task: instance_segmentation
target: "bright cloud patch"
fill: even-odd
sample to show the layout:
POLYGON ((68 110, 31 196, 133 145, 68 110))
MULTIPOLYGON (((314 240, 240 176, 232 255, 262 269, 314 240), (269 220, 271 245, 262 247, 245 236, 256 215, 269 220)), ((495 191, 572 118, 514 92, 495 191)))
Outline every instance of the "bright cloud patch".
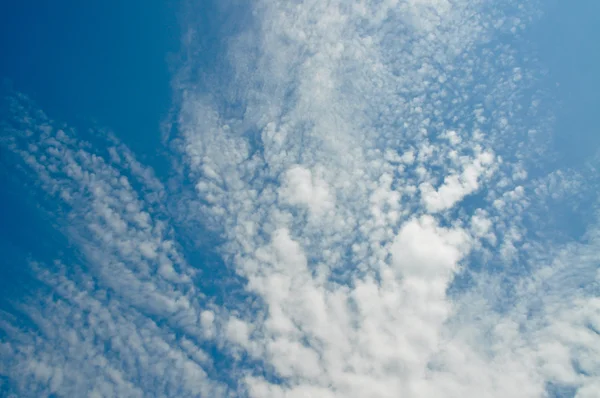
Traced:
POLYGON ((278 2, 268 0, 252 2, 251 13, 235 34, 223 40, 222 64, 211 73, 203 69, 201 40, 194 39, 195 25, 185 26, 184 63, 173 78, 174 104, 170 145, 173 168, 170 182, 162 181, 112 135, 95 131, 87 142, 79 132, 52 121, 23 96, 14 93, 4 102, 10 116, 3 124, 2 148, 19 167, 19 175, 43 193, 35 197, 75 250, 50 264, 32 261, 30 267, 46 290, 26 296, 15 311, 30 323, 9 314, 1 316, 0 373, 19 396, 62 396, 353 397, 595 397, 600 384, 599 225, 596 215, 588 215, 587 233, 580 241, 548 234, 553 216, 586 195, 597 205, 596 160, 585 170, 539 170, 548 121, 540 113, 535 70, 520 53, 520 36, 537 11, 512 0, 492 5, 479 1, 278 2), (218 267, 196 259, 208 244, 219 256, 218 267), (536 164, 536 177, 529 177, 529 164, 536 164))
POLYGON ((296 166, 291 168, 285 173, 279 193, 281 199, 285 202, 295 205, 306 206, 310 212, 316 216, 320 215, 322 212, 333 208, 335 204, 331 196, 326 182, 319 178, 314 176, 311 171, 300 166, 296 166))
POLYGON ((479 190, 479 179, 487 170, 488 174, 492 170, 488 168, 493 161, 493 155, 489 153, 483 153, 478 155, 476 159, 464 165, 462 173, 458 174, 452 174, 445 177, 442 185, 436 190, 427 182, 420 185, 420 188, 424 203, 428 211, 433 213, 449 209, 459 202, 466 196, 479 190))

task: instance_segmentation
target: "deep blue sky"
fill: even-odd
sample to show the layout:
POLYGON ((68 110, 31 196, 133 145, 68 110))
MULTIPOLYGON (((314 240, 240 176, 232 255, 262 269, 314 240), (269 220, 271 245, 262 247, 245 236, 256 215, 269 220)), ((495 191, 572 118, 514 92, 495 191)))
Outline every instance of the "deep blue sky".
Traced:
POLYGON ((72 0, 45 1, 26 0, 16 2, 3 2, 0 6, 0 49, 2 57, 0 76, 12 81, 15 89, 26 93, 56 120, 85 121, 96 120, 100 125, 110 127, 133 146, 148 143, 148 149, 159 144, 159 124, 170 108, 170 80, 168 56, 177 52, 180 39, 177 16, 177 2, 173 0, 147 2, 143 0, 87 2, 72 0))

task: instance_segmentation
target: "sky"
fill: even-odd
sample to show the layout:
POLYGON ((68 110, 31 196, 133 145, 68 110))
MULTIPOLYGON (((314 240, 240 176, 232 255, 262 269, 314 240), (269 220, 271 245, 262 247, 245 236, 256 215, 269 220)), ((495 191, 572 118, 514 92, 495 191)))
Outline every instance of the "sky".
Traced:
POLYGON ((502 0, 250 1, 77 2, 29 0, 0 6, 0 130, 0 396, 15 397, 350 397, 486 397, 595 398, 600 390, 600 240, 599 198, 600 134, 596 121, 599 98, 597 2, 586 0, 576 3, 502 0))

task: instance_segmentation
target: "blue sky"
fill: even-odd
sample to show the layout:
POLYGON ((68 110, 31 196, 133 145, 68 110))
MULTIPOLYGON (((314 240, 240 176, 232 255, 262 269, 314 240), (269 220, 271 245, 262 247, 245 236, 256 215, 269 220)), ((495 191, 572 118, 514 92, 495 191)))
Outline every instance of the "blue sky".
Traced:
POLYGON ((39 105, 61 118, 77 118, 80 123, 92 119, 132 137, 146 136, 154 145, 158 144, 156 129, 169 110, 170 100, 168 57, 177 53, 180 40, 176 2, 159 2, 149 7, 143 1, 121 2, 111 1, 94 4, 85 4, 75 1, 64 0, 56 2, 27 1, 2 5, 2 48, 4 54, 1 72, 4 78, 10 79, 16 88, 35 97, 39 105))
POLYGON ((556 115, 559 147, 569 159, 582 159, 582 154, 589 156, 594 153, 594 148, 598 146, 600 138, 595 129, 593 113, 587 110, 599 102, 600 77, 594 71, 598 61, 594 44, 598 34, 594 22, 594 17, 600 10, 598 2, 584 1, 572 9, 552 1, 547 8, 546 15, 537 28, 533 28, 533 39, 536 46, 538 55, 548 70, 550 78, 558 83, 556 96, 560 105, 556 115), (577 139, 572 140, 574 134, 577 139))
POLYGON ((3 80, 0 121, 0 396, 386 397, 595 397, 600 388, 600 222, 598 218, 598 176, 600 137, 595 118, 600 104, 596 20, 600 5, 590 0, 577 3, 460 0, 332 1, 177 2, 107 1, 97 5, 65 0, 54 2, 29 1, 0 5, 0 76, 3 80))

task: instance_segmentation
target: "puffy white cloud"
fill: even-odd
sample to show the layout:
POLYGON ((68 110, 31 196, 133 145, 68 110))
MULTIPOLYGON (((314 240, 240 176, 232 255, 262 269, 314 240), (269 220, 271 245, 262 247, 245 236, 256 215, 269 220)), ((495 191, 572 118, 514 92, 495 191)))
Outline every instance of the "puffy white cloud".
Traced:
POLYGON ((477 191, 480 185, 479 180, 481 176, 494 171, 491 167, 493 160, 493 154, 486 152, 478 155, 473 162, 463 166, 462 174, 451 174, 445 177, 442 185, 436 191, 430 183, 426 182, 419 186, 422 195, 423 201, 428 211, 433 213, 452 208, 456 204, 461 201, 464 197, 477 191))
POLYGON ((412 220, 406 223, 400 230, 391 247, 392 263, 407 277, 413 276, 430 280, 439 277, 443 278, 452 273, 468 246, 469 237, 463 230, 447 230, 437 227, 433 218, 424 215, 420 220, 412 220))
POLYGON ((282 200, 293 205, 297 205, 306 206, 314 216, 319 216, 322 212, 334 207, 334 200, 331 196, 326 182, 318 177, 315 177, 311 171, 300 166, 294 166, 285 172, 281 186, 279 189, 279 195, 282 200))

